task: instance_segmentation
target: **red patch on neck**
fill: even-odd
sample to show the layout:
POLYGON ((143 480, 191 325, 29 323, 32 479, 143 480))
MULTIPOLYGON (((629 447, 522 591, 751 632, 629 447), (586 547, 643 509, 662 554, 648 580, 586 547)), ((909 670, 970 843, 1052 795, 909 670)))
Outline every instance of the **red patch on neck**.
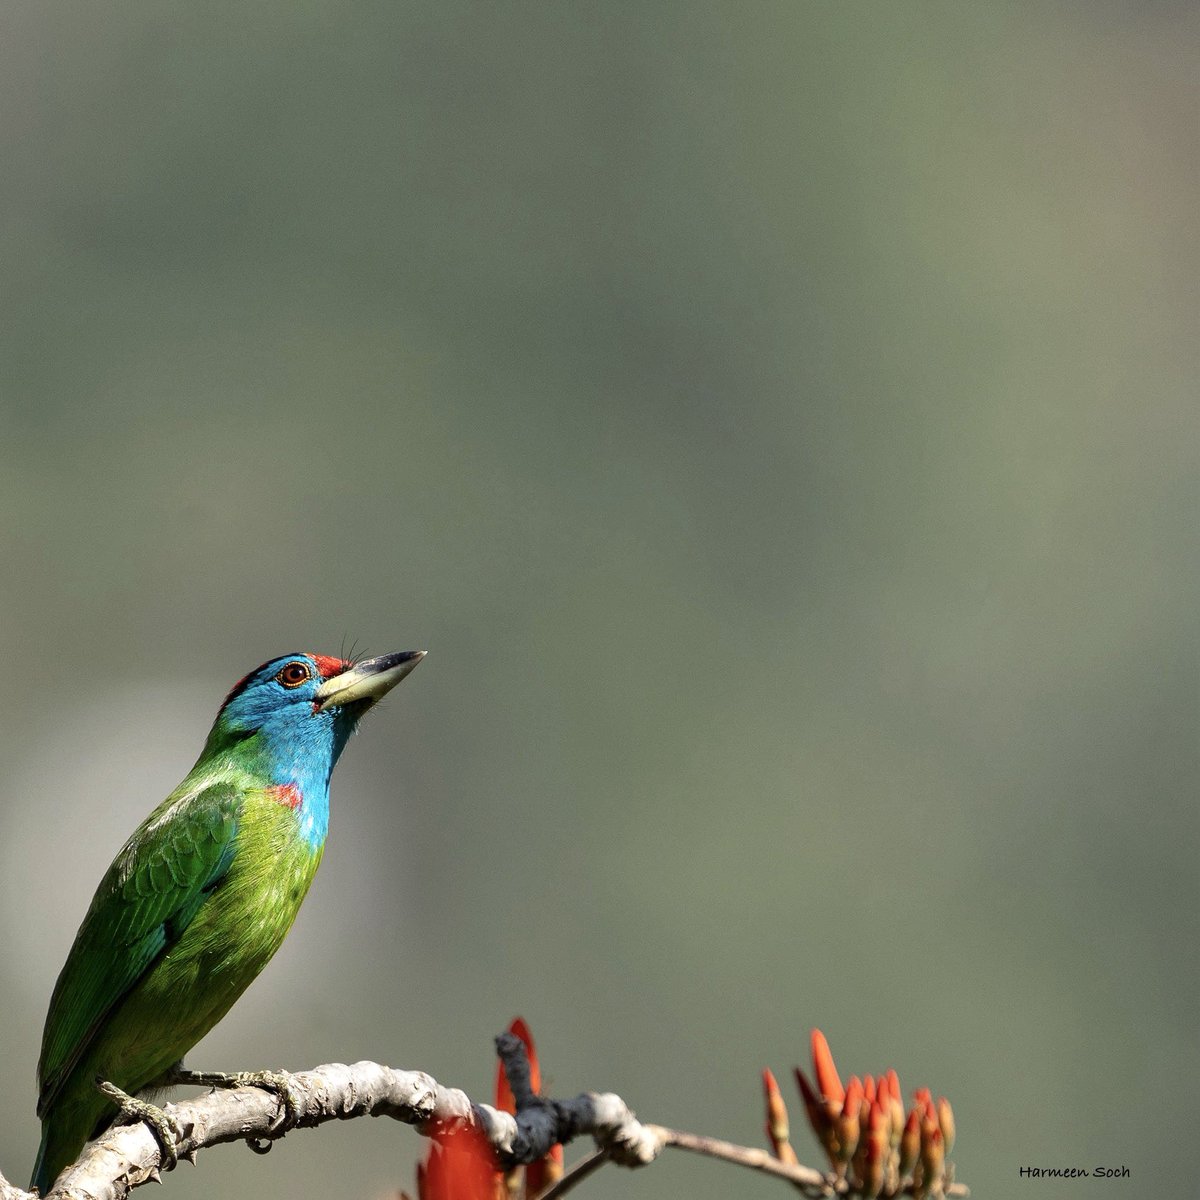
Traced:
POLYGON ((282 785, 273 785, 266 789, 268 796, 275 801, 291 809, 295 809, 299 807, 302 801, 302 797, 299 787, 294 783, 289 783, 282 785))
POLYGON ((316 665, 322 679, 329 679, 342 673, 353 665, 350 661, 331 656, 313 654, 309 656, 316 665))

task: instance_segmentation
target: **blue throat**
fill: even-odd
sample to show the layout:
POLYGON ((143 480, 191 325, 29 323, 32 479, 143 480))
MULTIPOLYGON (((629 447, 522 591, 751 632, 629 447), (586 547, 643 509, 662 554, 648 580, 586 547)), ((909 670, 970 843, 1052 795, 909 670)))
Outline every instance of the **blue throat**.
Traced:
POLYGON ((267 723, 259 731, 267 764, 267 773, 272 785, 278 787, 294 786, 301 799, 295 810, 301 835, 314 852, 323 845, 328 832, 330 783, 332 772, 357 721, 341 712, 304 716, 300 721, 288 720, 267 723))
POLYGON ((249 687, 227 701, 209 734, 200 762, 209 763, 219 755, 264 777, 272 788, 294 788, 299 796, 294 808, 300 834, 314 852, 322 846, 328 833, 329 809, 329 788, 332 771, 358 721, 359 711, 338 708, 316 713, 311 703, 299 698, 297 703, 282 704, 263 687, 249 687))

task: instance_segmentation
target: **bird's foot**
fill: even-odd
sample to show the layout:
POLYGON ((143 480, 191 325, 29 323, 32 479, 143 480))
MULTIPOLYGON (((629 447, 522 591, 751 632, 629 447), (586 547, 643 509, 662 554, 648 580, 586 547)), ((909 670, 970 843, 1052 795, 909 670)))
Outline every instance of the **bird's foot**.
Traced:
POLYGON ((301 1105, 301 1096, 288 1073, 270 1071, 216 1072, 192 1071, 180 1065, 172 1069, 168 1081, 173 1084, 188 1084, 225 1089, 244 1087, 257 1087, 274 1093, 280 1100, 281 1112, 271 1128, 273 1132, 292 1128, 298 1123, 301 1105))
POLYGON ((130 1124, 141 1122, 148 1126, 159 1145, 162 1169, 169 1170, 174 1168, 178 1160, 178 1144, 184 1135, 183 1130, 175 1119, 161 1108, 130 1095, 110 1082, 97 1077, 96 1086, 99 1091, 119 1107, 119 1112, 115 1123, 130 1124))

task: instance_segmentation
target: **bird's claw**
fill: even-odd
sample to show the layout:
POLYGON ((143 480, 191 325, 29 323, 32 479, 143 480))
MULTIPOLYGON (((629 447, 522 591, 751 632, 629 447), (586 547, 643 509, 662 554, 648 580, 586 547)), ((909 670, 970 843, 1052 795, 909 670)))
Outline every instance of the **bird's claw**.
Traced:
POLYGON ((178 1162, 178 1143, 184 1138, 184 1131, 175 1119, 160 1107, 130 1095, 110 1082, 98 1078, 96 1085, 99 1091, 119 1107, 117 1123, 129 1124, 144 1123, 151 1131, 159 1145, 161 1166, 165 1170, 172 1170, 178 1162))
POLYGON ((262 1071, 236 1072, 234 1086, 250 1086, 262 1088, 273 1093, 278 1097, 282 1111, 271 1127, 272 1132, 293 1128, 298 1123, 301 1106, 301 1097, 290 1076, 284 1072, 262 1071))
POLYGON ((272 1092, 278 1097, 282 1112, 270 1128, 271 1133, 292 1128, 298 1123, 301 1107, 301 1097, 289 1074, 272 1071, 246 1071, 229 1073, 192 1071, 177 1066, 172 1072, 170 1082, 222 1088, 257 1087, 272 1092))

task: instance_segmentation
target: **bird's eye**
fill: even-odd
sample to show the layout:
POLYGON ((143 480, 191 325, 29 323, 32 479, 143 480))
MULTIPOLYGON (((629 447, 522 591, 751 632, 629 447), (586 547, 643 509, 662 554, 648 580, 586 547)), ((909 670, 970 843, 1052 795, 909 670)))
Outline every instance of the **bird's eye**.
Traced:
POLYGON ((290 662, 278 671, 275 677, 280 684, 287 688, 295 688, 309 680, 311 672, 307 665, 302 662, 290 662))

